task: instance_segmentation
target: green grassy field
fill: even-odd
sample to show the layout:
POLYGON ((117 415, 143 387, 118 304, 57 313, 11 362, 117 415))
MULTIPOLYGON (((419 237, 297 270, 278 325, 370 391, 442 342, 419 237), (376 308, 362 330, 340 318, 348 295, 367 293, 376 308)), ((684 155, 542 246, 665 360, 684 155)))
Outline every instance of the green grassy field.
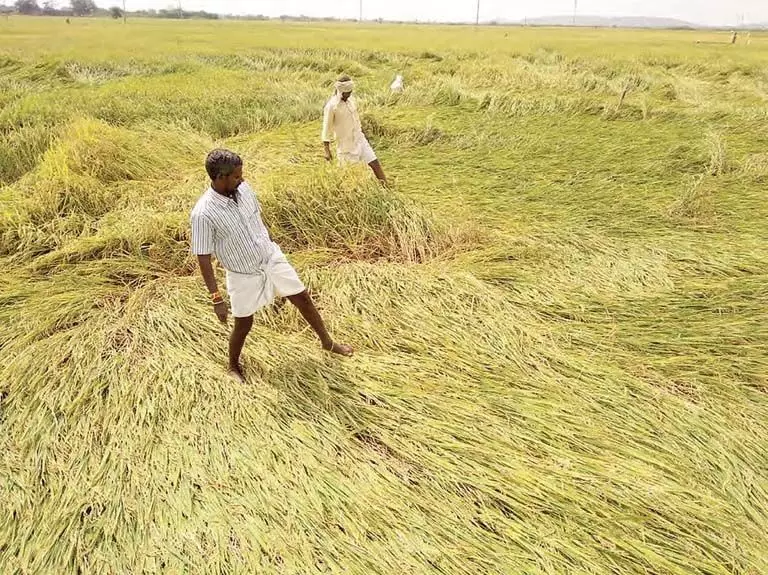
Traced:
POLYGON ((10 17, 0 24, 0 574, 252 573, 640 574, 768 574, 768 36, 753 34, 751 45, 726 46, 727 33, 345 25, 79 20, 10 17), (225 374, 226 330, 216 322, 188 248, 188 213, 206 184, 202 160, 215 144, 240 151, 264 206, 267 223, 312 290, 335 335, 358 348, 351 361, 326 357, 291 306, 260 315, 244 354, 250 382, 238 385, 225 374), (356 77, 365 128, 395 186, 391 192, 378 189, 367 172, 325 165, 319 140, 321 109, 341 71, 356 77), (405 75, 406 92, 392 96, 387 88, 397 72, 405 75))

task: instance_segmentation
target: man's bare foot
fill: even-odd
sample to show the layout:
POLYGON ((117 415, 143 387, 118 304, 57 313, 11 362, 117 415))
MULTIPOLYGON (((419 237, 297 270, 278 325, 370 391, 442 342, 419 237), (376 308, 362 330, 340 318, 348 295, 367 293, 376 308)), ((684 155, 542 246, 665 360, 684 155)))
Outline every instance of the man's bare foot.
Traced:
POLYGON ((242 383, 246 382, 245 376, 241 365, 233 365, 235 366, 230 365, 228 370, 228 374, 238 380, 242 383))
POLYGON ((349 357, 353 355, 353 348, 346 344, 341 344, 333 342, 331 344, 323 346, 323 349, 332 353, 349 357))

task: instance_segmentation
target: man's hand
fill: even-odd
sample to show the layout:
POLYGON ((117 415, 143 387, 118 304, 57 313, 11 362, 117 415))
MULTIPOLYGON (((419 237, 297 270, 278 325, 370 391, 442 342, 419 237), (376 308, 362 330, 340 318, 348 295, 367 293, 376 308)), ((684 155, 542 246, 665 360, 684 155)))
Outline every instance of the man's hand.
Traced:
POLYGON ((326 142, 324 142, 324 146, 325 156, 326 161, 331 162, 333 158, 330 147, 330 143, 326 142))
POLYGON ((223 300, 219 294, 213 269, 210 254, 205 255, 198 255, 198 261, 203 278, 208 289, 213 299, 214 311, 218 318, 222 323, 226 323, 228 316, 228 308, 227 303, 223 300))
POLYGON ((213 305, 215 313, 219 320, 223 323, 227 323, 228 315, 228 307, 226 301, 221 301, 213 305))

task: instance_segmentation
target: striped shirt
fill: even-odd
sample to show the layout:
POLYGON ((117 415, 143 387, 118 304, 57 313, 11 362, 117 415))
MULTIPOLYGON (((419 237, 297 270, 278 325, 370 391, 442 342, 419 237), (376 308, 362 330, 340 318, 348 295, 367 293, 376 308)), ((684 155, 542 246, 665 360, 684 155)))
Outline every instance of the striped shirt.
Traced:
POLYGON ((262 220, 260 206, 253 189, 244 181, 235 193, 236 200, 222 195, 209 188, 198 201, 191 214, 192 239, 191 244, 192 253, 196 255, 208 255, 213 254, 225 269, 232 272, 244 274, 257 273, 270 259, 274 250, 274 245, 262 220))

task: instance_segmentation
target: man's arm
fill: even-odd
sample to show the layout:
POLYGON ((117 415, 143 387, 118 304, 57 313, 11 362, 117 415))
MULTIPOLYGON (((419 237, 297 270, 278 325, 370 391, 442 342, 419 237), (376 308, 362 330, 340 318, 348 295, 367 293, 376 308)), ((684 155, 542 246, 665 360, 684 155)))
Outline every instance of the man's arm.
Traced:
POLYGON ((355 125, 367 140, 368 137, 363 128, 362 125, 360 113, 357 105, 357 101, 354 96, 349 98, 351 102, 347 105, 349 106, 353 116, 355 125))
POLYGON ((214 311, 221 322, 227 322, 228 308, 226 303, 218 290, 217 284, 211 260, 211 254, 206 255, 198 255, 197 257, 199 266, 205 283, 211 296, 211 302, 214 307, 214 311))
POLYGON ((214 310, 217 316, 222 322, 226 322, 228 313, 227 306, 221 295, 219 294, 216 280, 211 260, 211 255, 214 246, 213 235, 213 229, 206 218, 197 215, 192 217, 192 251, 196 255, 204 281, 208 290, 211 295, 211 301, 214 306, 214 310))
POLYGON ((330 145, 331 137, 330 139, 330 134, 333 127, 333 111, 332 107, 329 103, 324 110, 322 133, 321 137, 323 142, 326 161, 332 161, 332 155, 330 145))
POLYGON ((218 292, 217 282, 215 276, 212 264, 211 254, 206 255, 198 255, 197 258, 201 273, 208 291, 212 296, 218 292))

